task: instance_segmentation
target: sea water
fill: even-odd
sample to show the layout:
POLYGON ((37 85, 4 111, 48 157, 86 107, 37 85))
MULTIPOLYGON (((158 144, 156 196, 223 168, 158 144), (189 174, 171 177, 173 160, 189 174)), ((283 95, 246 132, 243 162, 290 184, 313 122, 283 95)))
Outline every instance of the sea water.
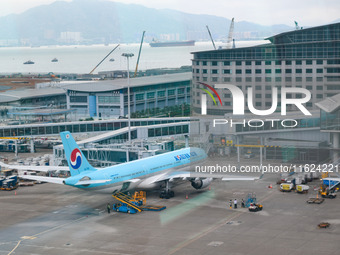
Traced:
MULTIPOLYGON (((88 73, 118 44, 111 44, 109 45, 93 45, 87 46, 83 45, 63 46, 20 47, 6 47, 0 48, 0 74, 21 73, 25 74, 30 73, 38 74, 43 73, 88 73), (29 60, 35 62, 35 64, 22 64, 29 60), (52 58, 57 58, 59 62, 51 62, 52 58)), ((144 43, 142 49, 138 69, 143 70, 157 68, 177 68, 183 66, 192 64, 191 60, 193 57, 192 52, 209 50, 213 50, 212 42, 196 42, 195 46, 165 47, 150 47, 148 43, 144 43)), ((135 55, 130 60, 129 68, 131 72, 135 69, 140 45, 138 44, 122 44, 93 72, 119 70, 127 70, 127 64, 126 58, 121 56, 124 53, 132 53, 135 55), (109 60, 114 58, 114 62, 109 60)), ((266 42, 264 41, 241 41, 236 43, 237 47, 253 46, 266 42)), ((215 46, 226 46, 226 44, 218 41, 215 46)))

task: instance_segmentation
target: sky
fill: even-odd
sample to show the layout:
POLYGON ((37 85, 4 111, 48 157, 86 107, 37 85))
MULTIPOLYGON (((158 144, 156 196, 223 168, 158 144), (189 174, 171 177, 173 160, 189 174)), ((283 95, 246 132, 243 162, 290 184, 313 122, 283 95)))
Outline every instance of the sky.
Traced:
MULTIPOLYGON (((207 14, 224 17, 230 19, 235 16, 235 21, 248 21, 264 25, 283 24, 294 26, 294 21, 297 20, 300 26, 315 26, 330 23, 340 18, 340 0, 106 0, 125 3, 137 4, 152 8, 163 9, 172 9, 184 12, 196 14, 207 14)), ((14 13, 21 13, 33 7, 41 5, 47 5, 57 0, 1 0, 0 16, 3 16, 14 13)), ((63 0, 69 2, 72 0, 63 0)))

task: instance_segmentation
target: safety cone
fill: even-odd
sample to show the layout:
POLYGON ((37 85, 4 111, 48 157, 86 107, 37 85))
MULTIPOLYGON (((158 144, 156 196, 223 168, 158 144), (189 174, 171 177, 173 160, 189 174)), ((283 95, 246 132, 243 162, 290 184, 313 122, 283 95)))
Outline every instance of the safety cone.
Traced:
POLYGON ((209 185, 209 190, 211 190, 211 187, 209 185))
POLYGON ((186 194, 186 199, 188 199, 188 194, 186 194))
POLYGON ((15 195, 17 195, 17 192, 15 190, 15 195))

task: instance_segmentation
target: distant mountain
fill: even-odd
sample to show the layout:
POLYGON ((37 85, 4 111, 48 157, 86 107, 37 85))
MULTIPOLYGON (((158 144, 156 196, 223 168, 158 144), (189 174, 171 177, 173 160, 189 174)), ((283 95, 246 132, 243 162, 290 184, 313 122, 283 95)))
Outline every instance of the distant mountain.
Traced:
MULTIPOLYGON (((80 43, 85 44, 98 43, 139 42, 143 30, 147 31, 145 41, 151 41, 153 37, 161 41, 172 40, 209 40, 206 25, 208 25, 215 40, 222 40, 227 38, 231 20, 225 18, 209 15, 195 15, 167 9, 158 10, 139 5, 118 3, 98 0, 75 0, 71 2, 58 1, 48 5, 42 5, 31 9, 21 14, 13 14, 0 18, 0 47, 6 44, 33 45, 66 44, 80 43)), ((260 39, 285 31, 294 29, 285 25, 263 26, 248 21, 235 22, 234 38, 239 40, 260 39)))

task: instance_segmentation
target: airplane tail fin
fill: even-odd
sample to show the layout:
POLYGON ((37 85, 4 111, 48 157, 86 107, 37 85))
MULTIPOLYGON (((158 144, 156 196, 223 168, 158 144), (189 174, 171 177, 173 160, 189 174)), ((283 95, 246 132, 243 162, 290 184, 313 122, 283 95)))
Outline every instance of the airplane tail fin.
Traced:
POLYGON ((70 132, 66 131, 60 133, 65 153, 66 160, 67 160, 71 175, 72 176, 78 175, 82 172, 87 171, 95 171, 96 169, 90 165, 72 136, 70 132))

